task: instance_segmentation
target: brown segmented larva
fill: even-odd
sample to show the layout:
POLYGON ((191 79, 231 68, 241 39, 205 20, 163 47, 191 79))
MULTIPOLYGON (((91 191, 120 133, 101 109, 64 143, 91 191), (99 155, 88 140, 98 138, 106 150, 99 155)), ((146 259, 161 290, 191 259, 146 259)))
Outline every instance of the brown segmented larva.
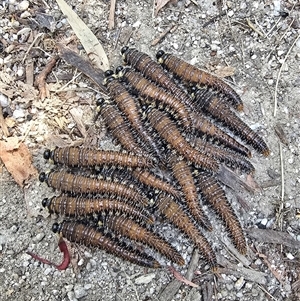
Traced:
POLYGON ((200 152, 212 157, 218 160, 219 161, 224 162, 231 167, 238 168, 244 171, 249 174, 250 174, 254 173, 255 169, 251 162, 249 161, 244 157, 227 150, 221 148, 204 141, 200 138, 195 138, 191 140, 195 146, 200 152))
POLYGON ((49 199, 47 198, 43 199, 42 203, 43 207, 47 207, 50 213, 54 213, 60 215, 79 217, 80 216, 86 216, 95 213, 105 212, 110 211, 124 213, 129 216, 131 216, 148 224, 154 224, 154 217, 147 211, 143 208, 137 206, 133 204, 129 204, 123 201, 120 201, 116 199, 99 198, 95 199, 80 197, 71 197, 66 195, 62 195, 49 199))
POLYGON ((152 60, 150 56, 133 48, 125 46, 121 50, 121 54, 122 54, 125 62, 130 65, 135 69, 139 71, 147 78, 151 80, 164 88, 168 91, 175 97, 184 103, 187 107, 193 108, 192 100, 188 94, 178 87, 178 84, 175 83, 173 79, 171 79, 161 66, 156 61, 152 60))
POLYGON ((119 76, 129 82, 132 87, 139 93, 139 95, 147 99, 150 99, 156 102, 159 107, 162 105, 164 106, 168 106, 178 115, 177 117, 182 123, 185 128, 190 131, 192 126, 192 122, 191 121, 189 108, 183 103, 172 95, 145 78, 139 73, 134 71, 133 69, 129 68, 122 69, 118 68, 119 70, 119 76))
POLYGON ((199 152, 190 145, 181 134, 176 125, 166 114, 154 108, 148 108, 147 117, 151 125, 155 128, 162 138, 168 142, 177 152, 183 156, 188 160, 201 167, 207 170, 213 171, 217 171, 219 168, 218 162, 211 158, 199 152))
POLYGON ((180 192, 173 186, 169 183, 160 179, 152 173, 146 170, 145 170, 138 168, 139 169, 134 169, 132 172, 133 176, 139 181, 145 185, 148 186, 164 191, 170 194, 176 198, 180 198, 180 192))
POLYGON ((202 209, 200 204, 196 186, 194 182, 194 179, 190 168, 184 160, 179 160, 175 157, 170 159, 170 165, 174 176, 178 182, 182 189, 189 211, 196 221, 206 228, 211 231, 212 230, 212 226, 208 218, 202 209))
POLYGON ((204 236, 196 227, 191 220, 185 213, 177 203, 176 203, 169 197, 160 196, 157 202, 157 206, 159 213, 169 220, 177 227, 187 235, 189 239, 191 239, 207 261, 214 271, 217 267, 217 262, 215 254, 206 238, 204 236))
POLYGON ((128 185, 106 180, 102 180, 95 178, 91 178, 83 176, 77 175, 72 174, 65 171, 56 172, 52 171, 47 176, 43 173, 40 174, 40 180, 47 182, 48 186, 52 187, 63 192, 80 193, 95 193, 108 194, 123 199, 129 200, 144 205, 148 205, 148 199, 141 193, 137 187, 131 187, 128 185))
POLYGON ((75 166, 86 167, 91 167, 103 165, 108 165, 128 167, 132 168, 139 167, 151 167, 153 164, 152 160, 148 156, 135 155, 122 152, 114 151, 108 151, 85 148, 73 146, 69 147, 65 147, 61 148, 57 147, 51 151, 47 149, 44 153, 44 159, 51 159, 55 163, 62 164, 73 167, 75 166))
POLYGON ((157 261, 150 256, 144 253, 138 251, 129 246, 126 246, 118 241, 117 239, 113 239, 92 227, 91 226, 87 226, 77 222, 71 222, 65 221, 60 224, 54 223, 52 227, 53 232, 57 232, 70 241, 88 246, 97 247, 104 250, 109 253, 117 256, 123 259, 131 262, 138 265, 146 267, 155 268, 160 268, 161 266, 157 261))
POLYGON ((187 82, 192 84, 205 85, 215 88, 220 91, 230 99, 235 108, 239 111, 243 111, 243 104, 241 99, 237 93, 231 87, 218 77, 199 69, 196 67, 173 55, 165 53, 163 50, 158 51, 156 56, 159 62, 167 69, 183 80, 187 82))
POLYGON ((105 123, 111 132, 111 133, 121 144, 125 149, 134 153, 139 154, 146 155, 146 153, 143 149, 137 142, 134 136, 132 135, 132 131, 125 120, 122 116, 121 112, 114 106, 108 102, 103 99, 100 99, 97 104, 98 104, 98 109, 105 123))
POLYGON ((212 207, 222 219, 224 221, 235 244, 240 253, 246 254, 247 250, 247 246, 245 237, 241 226, 234 212, 227 199, 225 192, 215 178, 209 174, 203 171, 198 173, 197 177, 198 185, 202 196, 212 207))
POLYGON ((180 265, 184 265, 184 260, 177 250, 161 237, 147 229, 139 225, 133 221, 123 216, 113 216, 111 215, 106 218, 105 223, 106 227, 116 233, 129 238, 133 240, 141 242, 148 245, 148 246, 152 247, 165 256, 170 260, 180 265))
POLYGON ((107 77, 105 81, 111 96, 113 98, 119 109, 127 118, 132 126, 143 141, 153 150, 157 157, 162 158, 161 150, 155 141, 149 133, 143 124, 141 115, 138 107, 139 105, 138 100, 134 99, 134 98, 127 90, 115 77, 111 76, 111 70, 109 70, 105 73, 110 77, 107 77))
POLYGON ((212 139, 216 140, 223 145, 228 148, 245 156, 250 157, 251 157, 251 153, 248 148, 241 144, 232 137, 230 136, 200 114, 193 114, 193 119, 194 129, 207 136, 212 139))
POLYGON ((231 111, 229 107, 225 104, 217 97, 213 94, 203 89, 197 89, 194 93, 195 101, 199 108, 210 114, 215 118, 219 120, 230 129, 239 136, 239 137, 265 156, 269 156, 270 152, 268 147, 261 137, 256 133, 246 124, 233 112, 231 111))

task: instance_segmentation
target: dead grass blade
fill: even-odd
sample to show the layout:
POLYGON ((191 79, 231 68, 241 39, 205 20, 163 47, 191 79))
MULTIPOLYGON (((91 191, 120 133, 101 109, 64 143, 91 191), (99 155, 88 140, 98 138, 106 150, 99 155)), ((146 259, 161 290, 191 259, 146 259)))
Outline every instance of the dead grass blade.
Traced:
POLYGON ((70 25, 79 39, 87 53, 89 57, 95 66, 105 71, 105 70, 109 69, 109 64, 107 56, 102 46, 96 37, 92 32, 87 26, 78 16, 65 1, 61 0, 56 0, 63 14, 67 16, 68 21, 70 25))

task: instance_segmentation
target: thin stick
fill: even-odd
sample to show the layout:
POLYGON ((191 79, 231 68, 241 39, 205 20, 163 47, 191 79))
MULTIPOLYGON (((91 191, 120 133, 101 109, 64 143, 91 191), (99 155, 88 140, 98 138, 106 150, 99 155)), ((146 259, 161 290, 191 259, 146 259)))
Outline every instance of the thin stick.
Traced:
POLYGON ((62 87, 60 89, 53 91, 56 93, 58 93, 63 92, 66 87, 70 84, 76 80, 74 79, 76 79, 83 73, 81 72, 80 72, 76 75, 68 82, 62 87))
POLYGON ((115 8, 116 4, 116 0, 111 0, 110 10, 109 17, 109 24, 108 26, 109 30, 112 30, 114 27, 115 26, 114 21, 115 8))
POLYGON ((35 44, 44 34, 45 33, 41 33, 37 34, 37 35, 31 44, 28 48, 22 60, 22 64, 24 63, 27 56, 30 51, 35 44))
POLYGON ((151 46, 155 46, 156 45, 170 32, 172 33, 173 32, 177 29, 178 25, 177 25, 173 23, 173 24, 170 25, 159 37, 155 39, 151 42, 151 46))
POLYGON ((274 100, 274 117, 276 117, 277 109, 277 93, 279 80, 285 61, 286 63, 287 58, 289 55, 292 49, 296 43, 300 36, 300 34, 299 34, 294 41, 288 51, 283 61, 279 71, 278 74, 275 87, 274 100))
POLYGON ((247 23, 250 28, 262 37, 265 37, 265 35, 255 27, 255 25, 251 22, 249 18, 246 18, 247 23))
POLYGON ((262 285, 258 284, 258 287, 264 292, 272 299, 276 301, 278 301, 275 297, 270 294, 262 285))

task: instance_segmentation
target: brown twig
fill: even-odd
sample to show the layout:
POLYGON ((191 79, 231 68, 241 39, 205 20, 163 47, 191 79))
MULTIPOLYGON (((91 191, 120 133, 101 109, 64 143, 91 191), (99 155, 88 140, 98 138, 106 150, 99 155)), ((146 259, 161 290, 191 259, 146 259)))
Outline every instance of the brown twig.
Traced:
MULTIPOLYGON (((159 300, 164 301, 168 301, 172 300, 172 299, 178 291, 180 287, 183 283, 175 279, 167 285, 164 290, 160 293, 159 300)), ((195 249, 192 257, 190 261, 189 267, 185 277, 187 280, 191 280, 194 274, 194 270, 195 270, 199 260, 199 253, 197 249, 195 249)))
POLYGON ((40 96, 41 100, 44 100, 45 98, 50 96, 49 90, 47 89, 46 82, 46 78, 47 76, 51 71, 59 58, 58 56, 53 56, 55 57, 52 57, 45 67, 37 77, 35 82, 40 92, 40 96))
POLYGON ((204 24, 202 27, 204 28, 211 24, 212 23, 213 23, 218 20, 222 18, 222 17, 226 15, 226 12, 225 11, 223 12, 222 13, 217 15, 213 17, 205 23, 204 24))
POLYGON ((160 42, 161 42, 164 37, 169 33, 173 33, 178 27, 178 25, 173 23, 159 36, 159 37, 155 39, 151 42, 151 46, 155 46, 156 45, 160 42))
POLYGON ((112 30, 113 29, 115 25, 114 20, 115 8, 116 4, 116 0, 111 0, 110 5, 109 21, 109 25, 108 26, 109 30, 112 30))

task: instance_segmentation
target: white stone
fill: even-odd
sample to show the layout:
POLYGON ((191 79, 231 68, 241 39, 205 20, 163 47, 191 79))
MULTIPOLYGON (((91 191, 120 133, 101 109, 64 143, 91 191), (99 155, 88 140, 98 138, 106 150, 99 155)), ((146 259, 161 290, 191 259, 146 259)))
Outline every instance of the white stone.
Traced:
POLYGON ((21 11, 24 11, 28 9, 29 5, 29 1, 25 0, 23 1, 22 1, 18 4, 17 9, 21 11))
POLYGON ((74 289, 74 293, 76 298, 79 299, 87 295, 87 293, 83 286, 79 285, 75 285, 74 289))
POLYGON ((151 274, 144 275, 139 277, 135 279, 135 284, 147 284, 151 282, 154 277, 155 279, 155 273, 149 273, 151 274))
POLYGON ((288 259, 293 260, 295 258, 291 253, 287 253, 286 256, 288 259))
POLYGON ((6 107, 10 104, 9 103, 8 99, 4 94, 0 93, 0 103, 1 107, 6 107))

